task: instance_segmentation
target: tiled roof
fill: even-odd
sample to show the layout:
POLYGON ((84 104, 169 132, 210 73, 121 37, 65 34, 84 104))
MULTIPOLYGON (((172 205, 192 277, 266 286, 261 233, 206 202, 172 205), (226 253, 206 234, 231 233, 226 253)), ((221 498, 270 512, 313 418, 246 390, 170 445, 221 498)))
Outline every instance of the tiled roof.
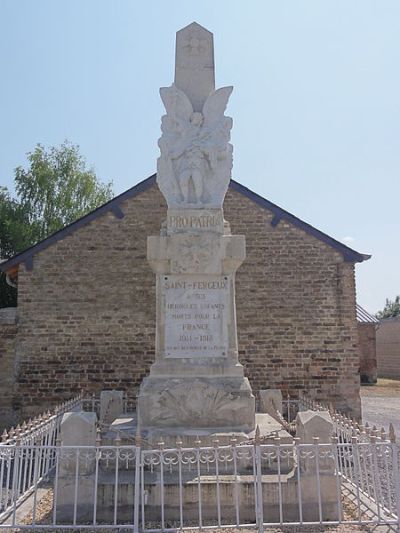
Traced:
POLYGON ((379 323, 379 320, 374 316, 369 313, 363 308, 358 304, 356 304, 357 317, 357 321, 363 323, 379 323))

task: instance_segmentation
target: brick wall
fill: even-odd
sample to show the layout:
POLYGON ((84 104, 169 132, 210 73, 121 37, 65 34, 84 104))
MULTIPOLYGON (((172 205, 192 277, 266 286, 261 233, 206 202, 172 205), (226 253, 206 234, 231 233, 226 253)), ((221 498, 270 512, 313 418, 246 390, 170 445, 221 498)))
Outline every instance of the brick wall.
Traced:
POLYGON ((337 407, 358 416, 360 412, 359 387, 359 363, 357 349, 357 329, 355 311, 355 295, 354 264, 343 262, 342 255, 308 234, 284 221, 274 227, 270 224, 274 215, 240 195, 228 193, 225 203, 225 218, 231 222, 232 233, 246 235, 247 259, 239 270, 236 278, 237 294, 237 316, 240 358, 245 365, 254 390, 268 387, 280 388, 296 397, 299 390, 309 390, 319 399, 333 402, 337 407))
POLYGON ((396 317, 394 318, 382 319, 376 334, 377 339, 377 352, 378 376, 387 378, 400 379, 400 317, 396 317))
POLYGON ((370 384, 376 383, 377 379, 377 368, 376 345, 376 334, 377 324, 373 323, 358 323, 359 352, 360 360, 360 375, 361 383, 370 384))
POLYGON ((5 428, 15 424, 16 420, 16 415, 13 404, 13 396, 15 381, 15 344, 17 331, 16 314, 16 308, 0 309, 0 414, 0 433, 5 428))
MULTIPOLYGON (((166 213, 165 204, 158 188, 154 187, 121 204, 126 217, 119 219, 108 213, 36 255, 30 272, 21 263, 19 275, 19 332, 16 352, 19 367, 16 399, 22 414, 26 417, 47 405, 76 394, 81 388, 90 393, 106 388, 124 389, 133 397, 154 358, 155 308, 155 278, 146 261, 146 237, 158 233, 166 213)), ((272 214, 237 192, 229 190, 225 203, 225 218, 230 221, 233 233, 247 235, 247 259, 237 273, 237 315, 240 357, 254 389, 280 387, 295 397, 301 389, 311 389, 319 399, 332 401, 355 416, 360 414, 357 338, 355 310, 354 265, 343 261, 340 253, 282 220, 277 227, 271 227, 272 214)))

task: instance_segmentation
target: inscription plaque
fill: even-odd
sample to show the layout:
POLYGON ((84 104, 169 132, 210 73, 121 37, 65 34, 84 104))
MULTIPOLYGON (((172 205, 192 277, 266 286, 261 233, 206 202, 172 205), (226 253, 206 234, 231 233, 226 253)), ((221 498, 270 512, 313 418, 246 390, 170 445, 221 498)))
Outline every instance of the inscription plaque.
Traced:
POLYGON ((228 344, 227 315, 230 282, 228 276, 188 276, 170 275, 162 277, 162 287, 165 316, 165 357, 183 357, 187 358, 202 357, 225 357, 228 344))

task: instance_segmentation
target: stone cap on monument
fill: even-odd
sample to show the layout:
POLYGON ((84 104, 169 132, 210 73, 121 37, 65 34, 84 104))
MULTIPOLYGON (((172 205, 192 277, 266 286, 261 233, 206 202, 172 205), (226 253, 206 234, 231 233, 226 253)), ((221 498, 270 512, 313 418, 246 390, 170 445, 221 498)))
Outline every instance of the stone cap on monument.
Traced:
POLYGON ((194 22, 177 32, 176 37, 175 78, 174 82, 176 87, 185 93, 192 105, 195 112, 201 112, 207 98, 215 89, 215 74, 214 63, 213 34, 198 23, 194 22))

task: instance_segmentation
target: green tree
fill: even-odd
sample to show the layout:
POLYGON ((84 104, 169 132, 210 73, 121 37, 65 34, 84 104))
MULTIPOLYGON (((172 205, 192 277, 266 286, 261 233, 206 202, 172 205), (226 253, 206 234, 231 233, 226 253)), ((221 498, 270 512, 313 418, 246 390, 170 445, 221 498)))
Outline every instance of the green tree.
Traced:
MULTIPOLYGON (((113 195, 111 183, 104 184, 99 182, 93 169, 87 168, 85 160, 80 153, 78 146, 65 141, 61 146, 46 148, 39 143, 33 151, 27 154, 28 164, 26 168, 16 167, 14 176, 17 199, 12 198, 6 188, 0 188, 0 259, 6 259, 35 244, 66 225, 71 223, 109 200, 113 195)), ((6 284, 5 276, 3 273, 0 277, 0 308, 16 304, 16 290, 6 284)))
MULTIPOLYGON (((17 252, 29 247, 31 242, 30 227, 27 214, 21 205, 15 200, 11 198, 9 193, 5 187, 0 187, 0 259, 6 259, 12 256, 17 252)), ((17 292, 16 288, 9 285, 6 280, 6 275, 0 272, 0 307, 16 306, 17 292)))
POLYGON ((105 184, 99 183, 93 169, 87 169, 85 159, 79 154, 79 147, 66 141, 59 147, 52 147, 47 150, 39 143, 34 151, 27 154, 29 166, 27 169, 18 166, 15 171, 15 187, 19 198, 19 202, 28 216, 32 232, 33 241, 37 242, 77 219, 109 200, 112 196, 111 183, 105 184))
POLYGON ((400 316, 400 295, 396 296, 394 301, 390 301, 389 299, 386 299, 386 303, 384 308, 383 310, 376 313, 377 318, 381 319, 386 318, 390 318, 400 316))

